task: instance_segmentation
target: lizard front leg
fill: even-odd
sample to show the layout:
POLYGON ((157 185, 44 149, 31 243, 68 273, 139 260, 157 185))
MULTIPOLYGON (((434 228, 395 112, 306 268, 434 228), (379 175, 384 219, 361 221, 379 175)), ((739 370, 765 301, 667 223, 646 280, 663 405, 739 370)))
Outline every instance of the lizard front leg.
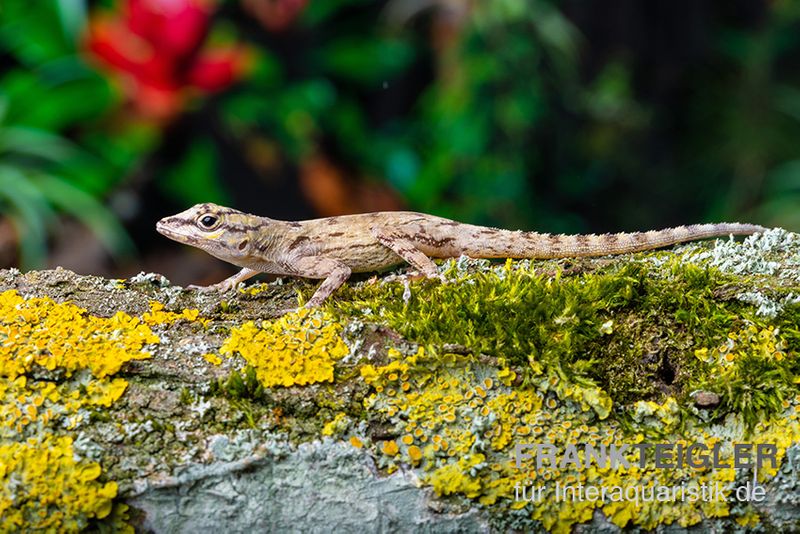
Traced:
POLYGON ((249 268, 244 268, 236 274, 216 284, 208 286, 203 286, 191 285, 187 287, 190 289, 195 289, 204 292, 210 292, 215 291, 226 292, 235 289, 238 285, 240 283, 254 276, 260 272, 249 268))
POLYGON ((372 232, 375 238, 383 245, 390 249, 427 278, 434 278, 438 277, 438 270, 436 265, 431 259, 415 246, 411 240, 393 232, 378 228, 373 228, 372 232))
POLYGON ((347 280, 350 276, 352 271, 349 266, 338 260, 323 257, 310 256, 300 258, 291 262, 290 266, 293 275, 309 278, 324 278, 322 283, 305 306, 307 308, 317 307, 347 280))

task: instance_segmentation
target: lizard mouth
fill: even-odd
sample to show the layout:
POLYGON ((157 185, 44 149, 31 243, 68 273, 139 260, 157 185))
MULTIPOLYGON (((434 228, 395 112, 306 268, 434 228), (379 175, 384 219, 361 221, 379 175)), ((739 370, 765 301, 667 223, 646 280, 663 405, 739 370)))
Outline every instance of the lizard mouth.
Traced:
POLYGON ((181 221, 171 217, 167 217, 156 222, 156 230, 161 234, 172 240, 180 243, 194 246, 205 249, 206 245, 202 239, 191 234, 191 226, 181 221))
POLYGON ((172 229, 169 224, 168 218, 165 218, 158 221, 156 225, 156 230, 161 234, 171 239, 180 241, 183 240, 184 236, 172 229))
POLYGON ((167 235, 170 231, 167 229, 166 224, 164 219, 160 219, 156 224, 156 230, 163 235, 167 235))

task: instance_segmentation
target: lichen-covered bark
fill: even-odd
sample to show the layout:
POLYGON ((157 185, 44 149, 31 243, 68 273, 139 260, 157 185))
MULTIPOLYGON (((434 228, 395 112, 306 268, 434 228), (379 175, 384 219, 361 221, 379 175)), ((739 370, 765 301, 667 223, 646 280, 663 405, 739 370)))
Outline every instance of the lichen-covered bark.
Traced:
POLYGON ((744 241, 695 244, 663 252, 587 260, 494 263, 463 259, 439 266, 449 282, 413 281, 398 273, 353 282, 319 311, 284 312, 297 302, 296 290, 308 296, 314 283, 257 284, 227 295, 201 294, 175 287, 158 275, 141 275, 128 280, 107 280, 63 271, 0 271, 0 476, 0 527, 76 530, 106 526, 150 531, 247 530, 427 531, 668 529, 682 527, 737 529, 800 529, 800 498, 796 473, 800 436, 800 236, 777 230, 744 241), (515 444, 551 443, 561 450, 571 444, 722 443, 721 456, 730 458, 732 442, 775 444, 780 465, 764 467, 756 476, 767 492, 763 502, 743 502, 732 497, 735 489, 753 476, 751 468, 608 469, 570 464, 552 468, 514 462, 515 444), (559 502, 553 495, 555 483, 603 487, 680 487, 717 483, 729 498, 724 501, 666 499, 661 502, 577 500, 559 502), (544 486, 543 498, 528 502, 517 499, 520 487, 544 486), (43 499, 51 499, 45 525, 40 517, 43 499))

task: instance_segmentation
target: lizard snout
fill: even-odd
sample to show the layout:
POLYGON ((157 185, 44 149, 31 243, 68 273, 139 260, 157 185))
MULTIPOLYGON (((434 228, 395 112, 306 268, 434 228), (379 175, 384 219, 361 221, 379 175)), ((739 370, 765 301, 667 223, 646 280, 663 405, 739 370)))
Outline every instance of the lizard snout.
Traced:
POLYGON ((163 218, 157 222, 156 225, 156 230, 163 235, 167 234, 166 233, 167 227, 167 219, 169 218, 163 218))
POLYGON ((156 224, 156 229, 159 233, 163 235, 174 239, 174 237, 181 234, 177 229, 182 227, 181 221, 173 217, 166 217, 159 220, 156 224))

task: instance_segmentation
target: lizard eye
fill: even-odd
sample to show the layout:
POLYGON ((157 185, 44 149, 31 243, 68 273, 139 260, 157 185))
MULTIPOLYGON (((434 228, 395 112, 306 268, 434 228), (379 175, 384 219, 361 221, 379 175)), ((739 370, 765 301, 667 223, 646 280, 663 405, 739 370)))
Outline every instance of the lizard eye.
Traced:
POLYGON ((219 218, 209 215, 204 215, 199 221, 200 225, 207 229, 211 229, 217 222, 219 218))

